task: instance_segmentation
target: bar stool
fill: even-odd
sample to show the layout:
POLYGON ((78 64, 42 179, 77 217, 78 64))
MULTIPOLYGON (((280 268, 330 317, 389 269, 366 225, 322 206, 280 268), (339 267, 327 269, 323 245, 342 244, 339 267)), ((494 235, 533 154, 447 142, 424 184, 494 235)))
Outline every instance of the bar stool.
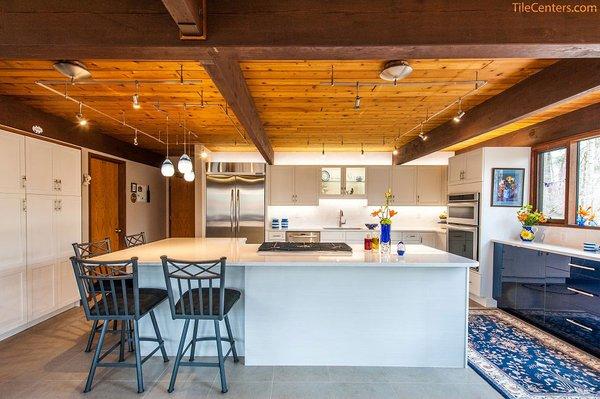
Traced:
POLYGON ((165 349, 163 341, 153 309, 167 298, 167 291, 163 289, 149 288, 138 288, 138 259, 134 257, 128 260, 116 261, 97 261, 81 259, 70 257, 72 264, 86 317, 90 320, 103 320, 99 341, 94 355, 85 387, 84 392, 91 391, 94 375, 97 367, 136 367, 138 393, 144 392, 142 365, 160 349, 164 361, 169 362, 165 349), (133 332, 135 363, 125 363, 123 357, 125 342, 131 340, 122 328, 120 341, 109 348, 103 353, 104 340, 111 320, 121 321, 125 324, 132 320, 134 324, 133 332), (139 336, 139 320, 147 314, 150 315, 156 338, 144 337, 139 336), (157 347, 142 359, 140 342, 149 341, 157 343, 157 347), (114 350, 120 347, 119 362, 111 362, 101 361, 114 350))
MULTIPOLYGON (((93 242, 77 243, 72 244, 75 253, 75 257, 81 259, 88 259, 97 256, 103 255, 112 252, 110 238, 106 238, 103 240, 93 242)), ((90 352, 92 348, 94 338, 96 334, 102 327, 102 325, 98 325, 98 320, 94 320, 92 326, 84 352, 90 352)), ((114 328, 116 331, 116 323, 114 328)))
POLYGON ((129 235, 125 235, 124 238, 124 242, 126 247, 129 248, 141 245, 146 244, 146 241, 145 232, 140 232, 140 233, 129 235))
POLYGON ((179 366, 206 367, 219 367, 222 393, 226 393, 228 389, 224 367, 224 362, 231 353, 235 363, 239 361, 237 354, 230 324, 228 317, 228 313, 241 296, 241 292, 233 289, 225 288, 226 257, 217 260, 199 261, 187 261, 171 259, 166 256, 161 256, 167 289, 172 318, 185 320, 176 358, 169 385, 168 392, 173 392, 178 372, 179 366), (216 341, 218 363, 194 361, 196 343, 202 341, 216 341), (213 320, 215 332, 215 337, 197 337, 198 326, 199 320, 213 320), (186 337, 191 319, 194 321, 193 334, 191 341, 185 346, 186 337), (224 319, 228 338, 221 338, 220 323, 224 319), (227 341, 230 345, 229 351, 223 356, 222 341, 227 341), (189 362, 182 362, 182 358, 191 346, 189 362))

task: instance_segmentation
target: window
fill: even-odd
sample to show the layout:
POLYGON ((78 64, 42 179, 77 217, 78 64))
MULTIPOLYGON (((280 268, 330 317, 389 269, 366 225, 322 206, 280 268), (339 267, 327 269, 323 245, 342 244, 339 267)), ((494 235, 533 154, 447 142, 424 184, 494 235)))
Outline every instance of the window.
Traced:
POLYGON ((548 217, 550 225, 563 225, 590 228, 600 228, 600 138, 599 131, 595 131, 540 145, 532 149, 532 162, 531 203, 548 217))
MULTIPOLYGON (((600 215, 600 137, 593 138, 579 141, 577 147, 578 156, 577 171, 577 206, 586 210, 590 208, 591 212, 600 215)), ((594 225, 593 221, 590 225, 594 225)))
POLYGON ((566 211, 566 187, 567 165, 567 148, 559 148, 539 153, 538 163, 539 167, 538 174, 539 178, 538 183, 538 207, 550 220, 564 220, 566 211))

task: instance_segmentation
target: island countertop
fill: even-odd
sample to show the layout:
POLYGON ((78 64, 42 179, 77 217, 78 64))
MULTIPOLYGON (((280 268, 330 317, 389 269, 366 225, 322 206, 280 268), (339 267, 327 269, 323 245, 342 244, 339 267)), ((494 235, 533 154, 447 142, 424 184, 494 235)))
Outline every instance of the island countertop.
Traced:
POLYGON ((323 254, 312 252, 303 253, 257 252, 259 244, 246 244, 244 239, 220 238, 170 238, 96 257, 95 260, 112 261, 138 257, 139 264, 156 265, 161 263, 160 256, 165 255, 175 259, 186 260, 200 260, 217 259, 223 256, 227 257, 227 264, 231 266, 346 266, 425 267, 429 268, 440 267, 472 268, 478 266, 478 262, 423 245, 407 245, 405 256, 398 256, 393 250, 391 254, 384 255, 374 251, 364 251, 361 245, 352 245, 352 254, 323 254))

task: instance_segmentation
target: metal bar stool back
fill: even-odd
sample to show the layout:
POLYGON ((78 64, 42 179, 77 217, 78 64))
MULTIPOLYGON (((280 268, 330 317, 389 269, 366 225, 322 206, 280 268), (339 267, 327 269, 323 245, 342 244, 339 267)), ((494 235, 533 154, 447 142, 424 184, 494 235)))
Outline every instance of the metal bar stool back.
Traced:
POLYGON ((153 309, 167 298, 166 290, 147 288, 140 289, 138 285, 138 261, 136 257, 127 260, 115 261, 96 261, 89 259, 79 259, 71 256, 71 261, 75 275, 85 314, 88 320, 104 321, 88 377, 84 392, 90 392, 94 375, 97 367, 136 367, 138 392, 144 392, 142 369, 142 364, 146 361, 160 349, 164 360, 168 361, 163 340, 160 333, 153 309), (121 331, 121 339, 103 353, 102 350, 110 321, 120 320, 124 322, 121 331), (138 321, 147 314, 150 315, 156 338, 140 338, 138 321), (126 343, 130 343, 132 334, 135 356, 135 363, 124 363, 124 348, 126 343), (157 343, 157 347, 142 359, 140 351, 140 341, 149 341, 157 343), (120 349, 118 362, 102 362, 104 358, 116 349, 120 349), (133 334, 128 329, 130 320, 134 323, 133 334))
POLYGON ((125 235, 124 238, 125 245, 128 249, 129 248, 141 245, 146 244, 146 241, 145 232, 140 232, 140 233, 129 235, 125 235))
POLYGON ((231 353, 235 363, 239 361, 228 316, 228 312, 241 296, 240 291, 225 288, 226 264, 225 256, 217 260, 195 261, 188 261, 171 259, 166 256, 161 257, 171 312, 173 319, 181 319, 185 320, 177 354, 168 391, 173 392, 179 366, 191 366, 220 367, 221 389, 224 394, 228 390, 224 368, 224 362, 231 353), (218 363, 194 361, 196 344, 202 341, 216 341, 218 363), (197 337, 199 320, 213 320, 215 332, 215 337, 197 337), (191 320, 194 321, 192 340, 186 346, 185 342, 189 326, 191 320), (228 337, 221 337, 220 323, 224 319, 228 337), (230 349, 223 355, 222 340, 230 343, 230 349), (189 362, 182 362, 182 358, 191 347, 189 362))

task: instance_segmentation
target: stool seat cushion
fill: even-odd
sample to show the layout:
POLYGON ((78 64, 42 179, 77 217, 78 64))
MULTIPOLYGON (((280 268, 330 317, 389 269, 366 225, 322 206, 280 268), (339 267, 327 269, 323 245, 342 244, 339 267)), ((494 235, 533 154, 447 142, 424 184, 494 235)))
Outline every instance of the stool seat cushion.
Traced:
MULTIPOLYGON (((175 307, 176 315, 183 315, 214 316, 219 315, 220 311, 219 294, 219 288, 212 288, 212 314, 209 310, 209 288, 202 288, 202 310, 201 312, 199 288, 195 288, 183 294, 181 299, 177 303, 175 307), (191 292, 193 307, 193 312, 190 303, 190 292, 191 292)), ((225 288, 224 299, 224 306, 223 315, 226 315, 241 296, 241 292, 235 289, 225 288)))
MULTIPOLYGON (((115 310, 115 301, 110 293, 106 297, 106 307, 103 299, 101 299, 89 309, 91 318, 97 318, 96 308, 97 306, 101 318, 107 316, 106 309, 107 306, 108 310, 108 316, 125 316, 125 300, 124 296, 118 293, 116 296, 116 301, 117 307, 115 310)), ((139 288, 139 301, 140 317, 144 315, 154 308, 159 304, 166 299, 168 295, 166 290, 154 288, 139 288)), ((135 315, 135 305, 133 291, 128 289, 127 292, 127 314, 133 318, 135 315)))

